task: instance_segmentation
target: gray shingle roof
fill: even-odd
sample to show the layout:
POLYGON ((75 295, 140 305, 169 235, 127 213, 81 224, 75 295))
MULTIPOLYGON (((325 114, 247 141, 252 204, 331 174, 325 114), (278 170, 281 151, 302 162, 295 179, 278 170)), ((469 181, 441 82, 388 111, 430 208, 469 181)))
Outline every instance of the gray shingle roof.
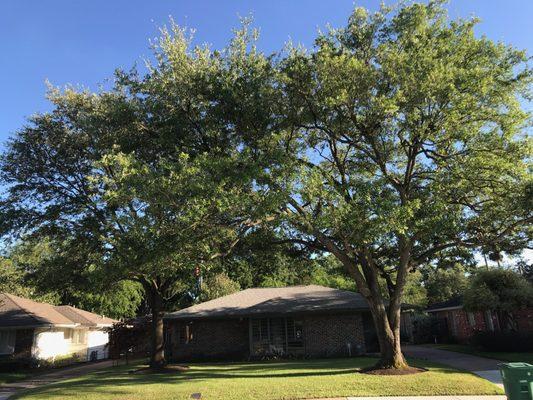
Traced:
POLYGON ((97 326, 110 326, 117 321, 107 317, 76 308, 76 307, 65 305, 60 306, 54 306, 54 308, 69 319, 84 326, 94 327, 97 326))
POLYGON ((228 317, 238 317, 268 315, 350 311, 368 310, 368 305, 362 296, 358 293, 315 285, 297 286, 279 288, 256 288, 248 289, 189 307, 185 309, 170 313, 165 316, 166 319, 202 319, 228 317))
POLYGON ((461 308, 463 305, 463 301, 462 296, 456 296, 451 299, 442 302, 434 303, 428 306, 425 311, 428 312, 432 312, 444 309, 455 308, 461 308))
POLYGON ((50 326, 95 326, 110 325, 115 321, 108 318, 103 318, 95 314, 68 306, 55 306, 48 304, 38 302, 6 293, 0 293, 0 327, 27 327, 50 326), (101 321, 100 325, 97 321, 101 321))

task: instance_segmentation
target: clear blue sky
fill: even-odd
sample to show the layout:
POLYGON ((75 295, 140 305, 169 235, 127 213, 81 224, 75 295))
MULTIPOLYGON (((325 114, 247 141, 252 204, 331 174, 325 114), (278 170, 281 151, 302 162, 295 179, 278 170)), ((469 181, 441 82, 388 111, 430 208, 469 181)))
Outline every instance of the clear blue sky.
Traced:
MULTIPOLYGON (((267 52, 279 49, 289 38, 310 47, 317 29, 329 23, 336 27, 344 24, 354 4, 376 10, 380 0, 353 1, 349 0, 252 0, 247 1, 227 0, 150 0, 0 0, 0 143, 25 123, 25 118, 33 113, 50 109, 44 95, 46 78, 56 85, 81 84, 95 90, 117 67, 130 68, 135 62, 142 63, 142 57, 150 54, 148 39, 157 36, 159 27, 167 22, 170 15, 181 25, 197 29, 197 41, 210 43, 215 47, 221 47, 226 43, 232 28, 238 25, 238 16, 254 15, 255 25, 261 29, 260 47, 267 52)), ((450 15, 467 17, 474 14, 483 20, 477 31, 495 40, 502 40, 533 53, 533 0, 452 0, 449 6, 450 15)))

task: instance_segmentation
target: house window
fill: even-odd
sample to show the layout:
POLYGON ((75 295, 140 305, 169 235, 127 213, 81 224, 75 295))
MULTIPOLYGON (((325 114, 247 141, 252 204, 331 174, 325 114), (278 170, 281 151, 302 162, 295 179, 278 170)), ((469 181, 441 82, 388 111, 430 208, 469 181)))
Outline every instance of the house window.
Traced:
POLYGON ((268 319, 264 318, 262 319, 256 319, 252 320, 252 336, 254 341, 268 341, 269 339, 269 323, 268 319))
POLYGON ((251 350, 254 355, 283 354, 293 354, 303 352, 304 345, 303 338, 303 325, 302 321, 291 319, 293 318, 259 318, 250 320, 250 328, 251 350))
POLYGON ((86 344, 87 342, 87 331, 83 330, 74 330, 72 336, 72 343, 77 344, 86 344))
POLYGON ((469 324, 471 328, 475 328, 475 318, 474 313, 470 312, 467 312, 467 316, 469 324))
POLYGON ((65 340, 72 340, 73 336, 73 329, 65 329, 63 332, 63 336, 65 340))
POLYGON ((179 327, 179 343, 182 344, 188 344, 194 341, 194 337, 192 324, 186 324, 179 327))
POLYGON ((3 330, 5 331, 0 331, 0 354, 3 355, 13 354, 14 353, 15 345, 16 331, 12 330, 3 330))

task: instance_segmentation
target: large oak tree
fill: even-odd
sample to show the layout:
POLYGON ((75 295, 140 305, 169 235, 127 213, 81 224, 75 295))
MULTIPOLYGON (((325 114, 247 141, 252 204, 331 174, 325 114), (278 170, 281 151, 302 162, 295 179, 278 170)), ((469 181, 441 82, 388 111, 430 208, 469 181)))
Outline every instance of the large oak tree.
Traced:
POLYGON ((474 35, 475 21, 448 20, 439 1, 370 13, 356 8, 346 27, 319 35, 314 50, 291 49, 275 58, 258 53, 246 28, 238 32, 228 48, 217 53, 205 48, 190 49, 182 31, 165 32, 157 44, 156 61, 145 75, 119 73, 116 89, 98 94, 73 92, 53 93, 54 112, 37 116, 10 142, 2 159, 2 178, 8 189, 1 206, 3 231, 56 237, 86 255, 84 267, 108 271, 110 278, 141 281, 154 314, 154 365, 162 364, 161 304, 178 294, 194 266, 225 254, 237 243, 240 235, 259 223, 276 219, 280 237, 318 251, 330 252, 341 262, 370 306, 379 340, 382 367, 404 368, 406 364, 400 349, 400 308, 409 273, 447 252, 465 248, 490 253, 509 248, 515 251, 528 243, 531 218, 531 180, 527 170, 532 151, 524 130, 529 116, 520 107, 521 96, 529 89, 531 75, 523 52, 474 35))
POLYGON ((45 238, 52 243, 52 249, 75 269, 63 267, 64 274, 90 274, 105 282, 128 280, 141 284, 152 315, 152 349, 151 366, 157 368, 165 364, 162 313, 194 285, 196 268, 208 268, 213 261, 228 254, 241 237, 260 223, 266 198, 253 190, 253 164, 240 150, 239 139, 220 116, 225 91, 245 74, 240 69, 254 58, 246 49, 246 30, 236 32, 235 37, 224 52, 215 53, 207 48, 193 48, 186 32, 173 25, 155 44, 155 57, 146 74, 118 72, 112 89, 98 93, 68 89, 64 91, 52 89, 49 97, 55 107, 51 112, 35 116, 9 142, 1 160, 1 178, 6 190, 0 206, 2 234, 18 239, 45 238))
POLYGON ((488 253, 506 248, 525 248, 531 238, 531 177, 528 172, 532 144, 527 137, 528 114, 520 107, 530 88, 531 76, 524 52, 473 34, 477 20, 449 20, 440 1, 388 9, 372 14, 361 8, 356 8, 345 27, 320 34, 312 51, 292 47, 276 64, 276 97, 268 107, 261 107, 271 120, 236 118, 238 129, 251 135, 250 146, 264 156, 266 167, 260 180, 263 190, 278 192, 284 216, 280 224, 295 241, 332 254, 341 262, 370 306, 381 349, 380 368, 403 368, 407 366, 400 347, 400 312, 408 274, 423 264, 431 263, 446 252, 464 249, 488 253))

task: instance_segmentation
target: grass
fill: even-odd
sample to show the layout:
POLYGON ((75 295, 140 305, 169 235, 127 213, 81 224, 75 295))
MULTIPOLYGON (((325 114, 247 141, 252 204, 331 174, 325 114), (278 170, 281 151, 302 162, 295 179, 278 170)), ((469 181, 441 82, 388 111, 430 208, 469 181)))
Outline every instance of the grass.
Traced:
POLYGON ((0 386, 5 384, 23 380, 35 374, 31 371, 15 371, 13 372, 0 372, 0 386))
POLYGON ((428 372, 404 376, 381 376, 356 373, 359 369, 373 365, 377 359, 362 357, 362 358, 244 363, 223 363, 190 364, 190 370, 181 373, 135 374, 127 373, 133 366, 120 366, 92 373, 82 377, 31 390, 16 398, 28 400, 64 399, 91 400, 101 399, 106 400, 144 400, 148 399, 169 400, 190 399, 192 393, 202 393, 202 399, 246 400, 273 400, 347 396, 410 395, 448 395, 499 394, 503 393, 498 387, 472 374, 421 361, 411 361, 413 366, 429 368, 428 372))
POLYGON ((533 364, 533 352, 502 352, 484 351, 472 346, 457 344, 432 344, 427 346, 439 349, 444 350, 452 351, 474 355, 482 357, 496 359, 504 361, 513 362, 525 362, 533 364))

